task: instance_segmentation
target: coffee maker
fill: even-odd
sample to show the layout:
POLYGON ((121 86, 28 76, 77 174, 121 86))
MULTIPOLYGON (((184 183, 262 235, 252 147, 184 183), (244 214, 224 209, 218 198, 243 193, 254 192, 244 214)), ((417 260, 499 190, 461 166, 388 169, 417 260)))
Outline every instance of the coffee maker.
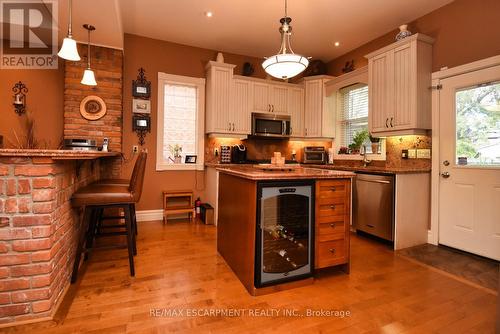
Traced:
POLYGON ((240 164, 248 162, 247 161, 247 150, 246 146, 242 144, 237 144, 239 145, 233 145, 231 149, 231 162, 236 164, 240 164))

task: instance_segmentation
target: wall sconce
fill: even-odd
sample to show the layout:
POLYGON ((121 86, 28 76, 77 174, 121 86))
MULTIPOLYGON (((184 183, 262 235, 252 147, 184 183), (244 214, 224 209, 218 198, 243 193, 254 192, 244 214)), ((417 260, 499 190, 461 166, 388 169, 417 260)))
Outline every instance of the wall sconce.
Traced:
POLYGON ((20 81, 19 82, 15 84, 12 90, 14 93, 14 97, 13 95, 14 100, 13 104, 15 109, 15 111, 20 117, 26 110, 26 94, 28 91, 27 87, 20 81))

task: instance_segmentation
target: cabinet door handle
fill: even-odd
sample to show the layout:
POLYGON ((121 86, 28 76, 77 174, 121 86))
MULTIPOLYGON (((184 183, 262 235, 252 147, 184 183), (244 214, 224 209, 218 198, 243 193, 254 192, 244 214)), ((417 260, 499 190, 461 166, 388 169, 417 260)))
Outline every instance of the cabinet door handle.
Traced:
POLYGON ((330 209, 334 210, 335 209, 335 205, 330 205, 330 209))
POLYGON ((386 123, 385 121, 386 128, 390 127, 388 125, 388 118, 386 118, 386 123))
POLYGON ((271 106, 272 105, 268 104, 268 112, 271 112, 271 106))
POLYGON ((336 189, 335 187, 331 187, 330 189, 333 193, 334 191, 335 193, 336 189))
POLYGON ((290 127, 290 135, 294 134, 293 133, 293 129, 294 128, 290 127))
POLYGON ((274 112, 274 105, 271 105, 271 109, 272 107, 271 112, 274 112))
POLYGON ((306 127, 305 129, 305 135, 307 136, 308 133, 306 132, 308 132, 306 127))
POLYGON ((391 117, 390 120, 390 126, 393 127, 393 117, 391 117))
POLYGON ((331 223, 330 226, 331 228, 335 228, 336 227, 335 223, 331 223))
POLYGON ((229 121, 228 125, 229 123, 229 127, 228 130, 231 131, 231 123, 229 121))
POLYGON ((235 131, 235 126, 233 122, 232 125, 232 131, 235 131))
POLYGON ((335 249, 331 248, 330 247, 329 252, 332 252, 330 253, 335 254, 335 249))

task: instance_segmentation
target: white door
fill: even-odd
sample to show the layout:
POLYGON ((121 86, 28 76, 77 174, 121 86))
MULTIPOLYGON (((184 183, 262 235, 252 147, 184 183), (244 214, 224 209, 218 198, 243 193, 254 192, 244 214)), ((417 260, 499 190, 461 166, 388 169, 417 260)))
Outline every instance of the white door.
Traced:
POLYGON ((447 78, 441 81, 442 89, 439 94, 439 125, 440 136, 439 153, 440 157, 439 206, 439 243, 500 261, 500 65, 447 78))

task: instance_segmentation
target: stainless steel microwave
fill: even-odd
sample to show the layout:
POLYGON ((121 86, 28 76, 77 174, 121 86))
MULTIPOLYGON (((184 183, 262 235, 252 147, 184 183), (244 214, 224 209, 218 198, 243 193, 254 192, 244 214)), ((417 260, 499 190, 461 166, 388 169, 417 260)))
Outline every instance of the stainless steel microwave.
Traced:
POLYGON ((290 133, 291 125, 290 126, 291 118, 289 115, 284 115, 268 113, 252 113, 252 136, 273 137, 289 137, 290 133))

